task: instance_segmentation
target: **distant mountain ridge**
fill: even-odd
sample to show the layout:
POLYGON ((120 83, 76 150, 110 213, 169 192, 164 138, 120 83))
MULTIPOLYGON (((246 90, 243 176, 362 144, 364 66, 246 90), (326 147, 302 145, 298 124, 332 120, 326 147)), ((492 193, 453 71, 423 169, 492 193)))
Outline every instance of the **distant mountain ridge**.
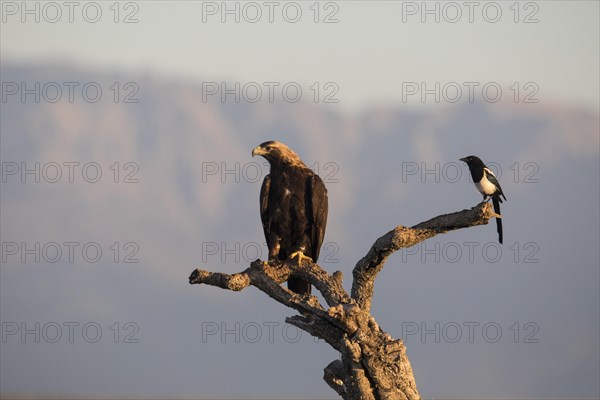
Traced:
POLYGON ((598 112, 542 101, 538 104, 452 104, 416 110, 392 104, 352 112, 335 104, 203 101, 201 82, 169 79, 155 75, 89 69, 50 63, 31 65, 3 62, 0 66, 4 102, 0 103, 0 150, 3 172, 0 194, 2 241, 28 245, 71 242, 96 243, 103 249, 102 259, 95 264, 84 260, 51 262, 12 255, 1 266, 2 321, 33 322, 97 321, 104 329, 103 341, 68 343, 66 329, 60 343, 23 343, 16 333, 2 347, 2 391, 8 393, 95 393, 99 395, 152 393, 161 396, 200 395, 242 397, 249 393, 316 397, 330 390, 321 382, 322 369, 334 356, 305 334, 303 342, 269 341, 266 333, 258 343, 236 342, 233 334, 220 341, 218 333, 205 343, 200 340, 204 323, 251 326, 277 322, 283 330, 288 312, 252 288, 237 294, 206 287, 189 287, 187 276, 196 267, 233 273, 247 268, 249 259, 267 258, 258 209, 260 182, 268 171, 262 160, 251 157, 251 149, 268 138, 287 142, 326 181, 329 197, 329 220, 319 263, 329 272, 340 270, 349 290, 353 267, 376 239, 399 224, 410 226, 440 214, 472 207, 481 200, 460 158, 474 153, 497 169, 508 200, 503 208, 505 245, 498 245, 494 224, 440 235, 412 253, 400 252, 391 256, 377 281, 372 311, 379 324, 394 337, 402 337, 405 322, 427 330, 426 341, 417 333, 407 345, 419 386, 434 394, 468 393, 470 397, 566 397, 597 392, 598 358, 598 112), (114 343, 111 328, 116 321, 138 323, 140 344, 114 343), (460 342, 449 341, 443 329, 439 343, 429 329, 437 325, 463 327, 460 342), (480 335, 487 322, 503 327, 502 340, 492 343, 480 335), (526 344, 528 323, 540 328, 535 343, 526 344), (32 90, 22 102, 18 94, 9 95, 24 82, 32 90), (486 260, 483 247, 503 252, 500 260, 486 260), (478 322, 476 341, 470 343, 466 323, 478 322), (135 243, 137 263, 122 263, 131 250, 127 243, 135 243), (470 260, 467 244, 477 244, 474 260, 470 260), (57 86, 62 90, 62 99, 51 102, 57 86), (257 370, 268 381, 256 380, 249 370, 257 370), (536 248, 534 264, 522 261, 536 248), (514 327, 521 328, 519 344, 514 340, 514 327), (299 361, 282 367, 282 357, 299 361), (73 103, 68 98, 69 84, 75 89, 73 103), (95 91, 99 86, 103 95, 95 103, 95 91), (460 258, 441 249, 462 251, 460 258), (73 182, 69 182, 69 164, 74 168, 73 182), (464 362, 456 369, 457 353, 464 362), (55 184, 57 165, 62 175, 55 184), (114 243, 119 245, 118 263, 114 243))

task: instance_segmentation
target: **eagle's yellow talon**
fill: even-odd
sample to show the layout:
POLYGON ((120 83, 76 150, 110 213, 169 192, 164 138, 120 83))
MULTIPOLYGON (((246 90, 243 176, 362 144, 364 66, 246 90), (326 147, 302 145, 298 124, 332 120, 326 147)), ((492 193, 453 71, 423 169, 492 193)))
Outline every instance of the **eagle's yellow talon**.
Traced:
POLYGON ((301 264, 303 259, 307 259, 311 261, 312 263, 312 258, 305 255, 304 255, 302 251, 301 250, 296 252, 295 252, 290 255, 290 259, 298 258, 298 263, 301 264))

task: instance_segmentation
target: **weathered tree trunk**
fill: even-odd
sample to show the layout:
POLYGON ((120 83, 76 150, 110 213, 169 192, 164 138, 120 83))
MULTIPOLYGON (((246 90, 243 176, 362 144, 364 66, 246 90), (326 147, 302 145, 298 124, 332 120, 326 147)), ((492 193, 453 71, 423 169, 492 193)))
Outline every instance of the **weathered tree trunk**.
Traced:
POLYGON ((496 216, 490 204, 481 203, 471 209, 439 216, 410 228, 399 226, 377 239, 365 257, 358 261, 353 271, 353 284, 350 296, 342 287, 342 273, 337 271, 330 275, 318 265, 306 260, 300 265, 293 262, 263 262, 257 259, 245 271, 235 274, 214 273, 199 269, 193 271, 189 279, 189 284, 206 284, 234 291, 239 291, 251 285, 256 287, 278 302, 296 310, 302 314, 286 318, 286 322, 324 340, 341 354, 341 359, 332 362, 324 369, 324 380, 345 400, 417 400, 421 398, 418 392, 410 363, 406 355, 406 349, 401 339, 394 339, 380 328, 370 313, 375 278, 390 255, 401 248, 410 247, 436 235, 459 229, 488 223, 489 219, 496 216), (292 273, 307 280, 321 292, 329 308, 324 307, 314 295, 297 295, 281 286, 292 273))

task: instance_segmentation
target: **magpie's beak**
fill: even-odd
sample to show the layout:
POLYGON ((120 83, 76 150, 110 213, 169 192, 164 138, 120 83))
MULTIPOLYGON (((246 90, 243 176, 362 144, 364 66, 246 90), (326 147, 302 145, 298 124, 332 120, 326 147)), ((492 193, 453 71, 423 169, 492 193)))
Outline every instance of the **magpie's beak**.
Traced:
POLYGON ((252 157, 256 156, 257 155, 265 155, 266 153, 265 149, 259 146, 258 146, 252 150, 252 157))
POLYGON ((466 157, 458 159, 461 161, 462 161, 466 163, 468 163, 468 158, 466 157))

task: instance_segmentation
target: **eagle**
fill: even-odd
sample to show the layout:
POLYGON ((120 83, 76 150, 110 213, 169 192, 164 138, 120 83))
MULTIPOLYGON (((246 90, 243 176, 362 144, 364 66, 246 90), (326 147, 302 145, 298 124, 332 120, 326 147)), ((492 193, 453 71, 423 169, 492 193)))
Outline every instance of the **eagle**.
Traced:
MULTIPOLYGON (((321 178, 308 167, 304 163, 296 153, 283 143, 276 141, 267 141, 252 149, 252 156, 262 156, 270 163, 270 173, 264 177, 260 192, 260 214, 269 254, 269 260, 285 261, 289 258, 297 258, 300 265, 304 257, 317 261, 325 233, 328 211, 328 201, 327 190, 321 178)), ((288 280, 288 287, 290 291, 300 294, 311 294, 311 284, 293 274, 288 280)))

